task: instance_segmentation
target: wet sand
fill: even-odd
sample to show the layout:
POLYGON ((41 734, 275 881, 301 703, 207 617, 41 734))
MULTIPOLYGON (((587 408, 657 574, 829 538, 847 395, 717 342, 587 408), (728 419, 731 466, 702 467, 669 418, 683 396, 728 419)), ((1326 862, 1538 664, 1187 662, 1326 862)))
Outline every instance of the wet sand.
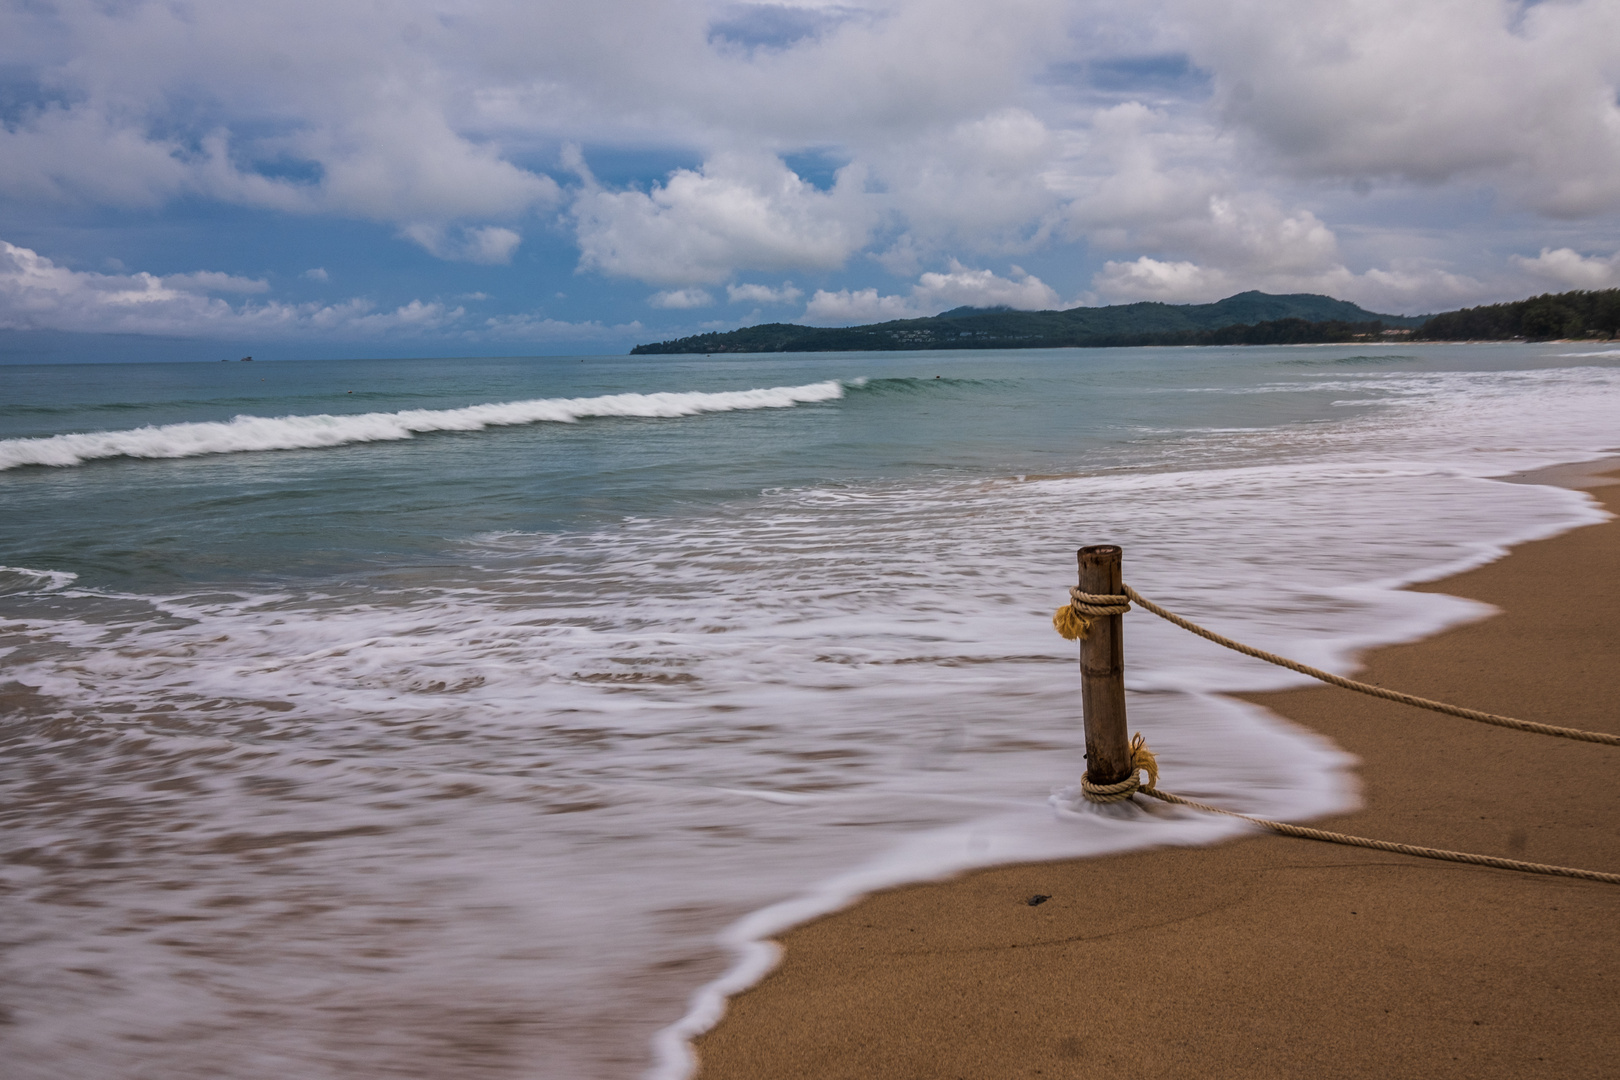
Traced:
MULTIPOLYGON (((1429 861, 1257 833, 1216 847, 1163 849, 1095 859, 1010 866, 882 893, 785 935, 783 964, 757 987, 732 1001, 726 1019, 697 1043, 702 1080, 1101 1078, 1440 1078, 1613 1077, 1620 1071, 1620 887, 1429 861)), ((1324 734, 1361 760, 1364 809, 1312 823, 1351 834, 1620 872, 1620 750, 1498 729, 1324 687, 1256 695, 1251 700, 1324 734)), ((1420 642, 1370 652, 1360 678, 1426 696, 1565 726, 1620 732, 1620 520, 1518 547, 1504 560, 1420 589, 1482 599, 1503 613, 1420 642)), ((1600 486, 1591 467, 1569 467, 1525 479, 1587 487, 1620 515, 1620 486, 1600 486)))

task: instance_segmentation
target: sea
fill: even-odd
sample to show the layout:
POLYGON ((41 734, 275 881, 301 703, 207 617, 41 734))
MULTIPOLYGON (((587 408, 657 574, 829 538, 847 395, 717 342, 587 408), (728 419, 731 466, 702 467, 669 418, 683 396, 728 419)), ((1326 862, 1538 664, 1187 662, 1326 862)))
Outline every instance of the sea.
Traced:
MULTIPOLYGON (((683 1080, 694 1067, 688 1042, 776 960, 771 936, 877 889, 993 864, 1221 840, 1247 826, 1172 808, 1090 808, 1075 793, 1084 766, 1076 647, 1051 630, 1083 544, 1120 543, 1127 581, 1148 597, 1234 637, 1348 674, 1361 651, 1488 615, 1483 604, 1400 589, 1500 557, 1508 546, 1604 518, 1586 493, 1497 478, 1620 451, 1620 347, 1550 343, 679 356, 16 365, 0 367, 0 1045, 10 1080, 366 1080, 377 1078, 683 1080)), ((1124 617, 1129 719, 1159 754, 1164 788, 1249 812, 1302 820, 1358 805, 1354 760, 1324 739, 1226 694, 1299 682, 1136 611, 1124 617)))

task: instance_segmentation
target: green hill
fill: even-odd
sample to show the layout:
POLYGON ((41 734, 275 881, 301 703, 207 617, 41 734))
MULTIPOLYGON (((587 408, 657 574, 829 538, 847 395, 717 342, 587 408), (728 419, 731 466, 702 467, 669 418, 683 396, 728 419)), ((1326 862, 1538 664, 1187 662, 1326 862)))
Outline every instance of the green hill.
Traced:
POLYGON ((1424 319, 1369 312, 1352 303, 1314 294, 1271 295, 1251 290, 1208 305, 1174 305, 1155 302, 1034 312, 999 308, 957 308, 933 317, 842 328, 823 328, 773 323, 637 346, 631 354, 792 352, 1012 348, 1093 347, 1140 345, 1297 343, 1346 340, 1395 328, 1417 328, 1424 319))

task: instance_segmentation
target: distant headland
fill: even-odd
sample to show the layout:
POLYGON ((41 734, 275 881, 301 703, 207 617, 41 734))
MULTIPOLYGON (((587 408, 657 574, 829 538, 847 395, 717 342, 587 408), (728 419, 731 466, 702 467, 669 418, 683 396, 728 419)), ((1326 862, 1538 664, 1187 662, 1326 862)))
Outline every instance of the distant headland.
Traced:
POLYGON ((1348 302, 1317 294, 1273 295, 1251 290, 1207 305, 1176 305, 1154 302, 1041 311, 960 307, 932 317, 837 328, 771 323, 635 346, 631 355, 1147 346, 1306 344, 1382 340, 1544 340, 1587 337, 1613 339, 1620 331, 1620 289, 1540 295, 1525 300, 1421 316, 1378 314, 1348 302))

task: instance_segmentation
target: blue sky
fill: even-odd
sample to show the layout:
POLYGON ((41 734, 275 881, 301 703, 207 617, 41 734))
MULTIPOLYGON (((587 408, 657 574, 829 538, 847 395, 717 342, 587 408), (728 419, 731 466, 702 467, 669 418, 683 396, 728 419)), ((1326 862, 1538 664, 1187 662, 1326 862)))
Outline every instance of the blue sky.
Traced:
POLYGON ((0 7, 0 359, 128 355, 420 355, 620 352, 633 343, 768 320, 844 324, 934 313, 963 303, 1039 308, 1136 301, 1202 302, 1251 288, 1329 293, 1380 311, 1415 313, 1566 289, 1620 286, 1620 6, 1608 1, 1206 0, 808 3, 288 0, 253 7, 172 1, 29 0, 0 7))

